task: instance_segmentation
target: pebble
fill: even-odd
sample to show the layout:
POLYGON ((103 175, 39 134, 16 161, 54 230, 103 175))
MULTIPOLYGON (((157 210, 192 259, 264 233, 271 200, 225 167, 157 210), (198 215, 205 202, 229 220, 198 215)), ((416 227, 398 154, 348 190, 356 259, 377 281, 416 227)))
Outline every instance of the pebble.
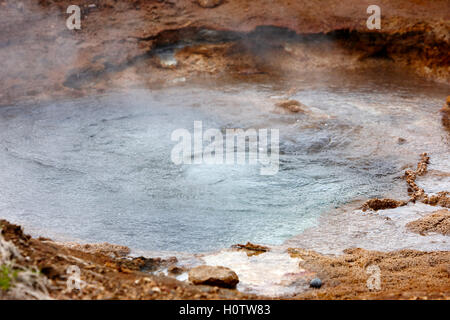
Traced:
POLYGON ((201 7, 206 8, 211 8, 221 5, 223 0, 197 0, 197 2, 201 7))
POLYGON ((158 287, 153 287, 153 289, 152 287, 150 291, 149 289, 149 294, 160 293, 161 293, 161 289, 158 287))
POLYGON ((315 278, 310 281, 310 287, 315 288, 320 288, 322 286, 322 282, 319 278, 315 278))

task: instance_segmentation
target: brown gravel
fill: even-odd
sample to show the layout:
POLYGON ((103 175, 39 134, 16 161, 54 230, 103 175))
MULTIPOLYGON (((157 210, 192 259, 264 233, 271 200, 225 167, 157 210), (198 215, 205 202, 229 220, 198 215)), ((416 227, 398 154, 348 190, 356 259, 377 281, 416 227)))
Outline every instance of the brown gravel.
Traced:
MULTIPOLYGON (((130 259, 114 258, 115 245, 111 253, 106 251, 91 253, 66 246, 46 240, 35 239, 23 233, 21 227, 10 223, 5 220, 0 220, 1 234, 5 240, 12 241, 26 259, 21 262, 26 267, 35 267, 50 280, 48 290, 50 296, 55 299, 187 299, 255 299, 256 296, 241 293, 235 290, 225 289, 208 286, 196 286, 178 281, 173 278, 162 276, 155 276, 139 270, 145 265, 142 258, 130 259), (67 291, 67 282, 71 275, 67 274, 68 266, 79 266, 81 273, 81 279, 86 284, 81 290, 67 291)), ((160 259, 148 259, 153 263, 165 263, 160 259)), ((0 297, 8 299, 13 297, 4 296, 4 291, 0 297)), ((79 249, 85 249, 81 245, 79 249)))
POLYGON ((69 248, 89 253, 94 254, 99 254, 108 255, 114 257, 123 257, 127 256, 130 252, 129 248, 125 246, 106 243, 92 244, 81 244, 70 242, 63 243, 57 243, 60 245, 69 248))
POLYGON ((410 222, 405 226, 411 231, 422 235, 426 235, 427 233, 434 232, 450 236, 450 210, 439 210, 417 220, 410 222))
POLYGON ((249 242, 245 243, 247 244, 236 244, 231 247, 240 250, 244 250, 242 251, 246 252, 247 256, 252 256, 262 254, 262 253, 270 251, 270 248, 266 246, 256 244, 249 242))

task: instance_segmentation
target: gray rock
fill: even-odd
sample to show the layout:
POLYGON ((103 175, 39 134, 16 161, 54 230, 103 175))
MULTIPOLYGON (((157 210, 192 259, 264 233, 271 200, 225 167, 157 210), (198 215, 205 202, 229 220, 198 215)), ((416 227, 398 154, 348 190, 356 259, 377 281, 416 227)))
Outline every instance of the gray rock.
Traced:
POLYGON ((310 281, 310 287, 315 288, 320 288, 322 286, 322 282, 319 278, 315 278, 310 281))

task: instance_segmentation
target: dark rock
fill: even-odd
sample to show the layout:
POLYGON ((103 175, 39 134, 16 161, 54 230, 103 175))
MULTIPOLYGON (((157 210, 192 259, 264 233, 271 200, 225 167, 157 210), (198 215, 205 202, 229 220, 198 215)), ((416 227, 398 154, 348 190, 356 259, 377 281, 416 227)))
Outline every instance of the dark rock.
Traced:
POLYGON ((174 275, 178 275, 182 274, 185 270, 181 267, 173 265, 168 268, 168 273, 174 275))
POLYGON ((314 288, 318 288, 317 289, 321 287, 322 286, 322 282, 319 278, 315 278, 310 281, 310 287, 314 288))
POLYGON ((232 247, 232 248, 246 251, 248 256, 256 255, 270 251, 270 248, 265 246, 260 245, 251 243, 252 242, 247 242, 247 244, 238 244, 230 246, 232 247))
POLYGON ((52 266, 48 265, 44 265, 46 266, 41 267, 41 273, 45 275, 46 277, 50 279, 54 279, 61 278, 61 274, 57 269, 52 266))

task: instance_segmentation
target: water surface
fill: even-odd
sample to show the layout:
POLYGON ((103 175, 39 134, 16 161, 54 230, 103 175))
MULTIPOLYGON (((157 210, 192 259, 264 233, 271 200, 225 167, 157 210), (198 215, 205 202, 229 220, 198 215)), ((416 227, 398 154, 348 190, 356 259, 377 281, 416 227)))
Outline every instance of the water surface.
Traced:
POLYGON ((394 194, 395 186, 405 184, 399 178, 404 164, 414 164, 420 152, 448 153, 445 131, 440 126, 439 109, 445 95, 445 88, 423 87, 419 90, 416 83, 398 81, 388 85, 382 80, 365 79, 369 81, 320 83, 309 86, 302 85, 290 98, 298 99, 310 108, 311 114, 288 114, 274 108, 274 101, 284 97, 283 92, 268 85, 253 84, 215 88, 185 86, 154 91, 137 90, 32 106, 13 106, 0 109, 0 200, 0 216, 25 225, 31 231, 58 239, 72 239, 89 242, 105 241, 150 251, 206 252, 248 241, 275 246, 316 224, 320 215, 353 200, 394 194), (171 162, 170 153, 175 143, 170 138, 174 129, 183 128, 193 132, 193 121, 203 121, 204 128, 275 128, 280 130, 280 172, 273 176, 261 176, 257 166, 227 165, 176 165, 171 162))

